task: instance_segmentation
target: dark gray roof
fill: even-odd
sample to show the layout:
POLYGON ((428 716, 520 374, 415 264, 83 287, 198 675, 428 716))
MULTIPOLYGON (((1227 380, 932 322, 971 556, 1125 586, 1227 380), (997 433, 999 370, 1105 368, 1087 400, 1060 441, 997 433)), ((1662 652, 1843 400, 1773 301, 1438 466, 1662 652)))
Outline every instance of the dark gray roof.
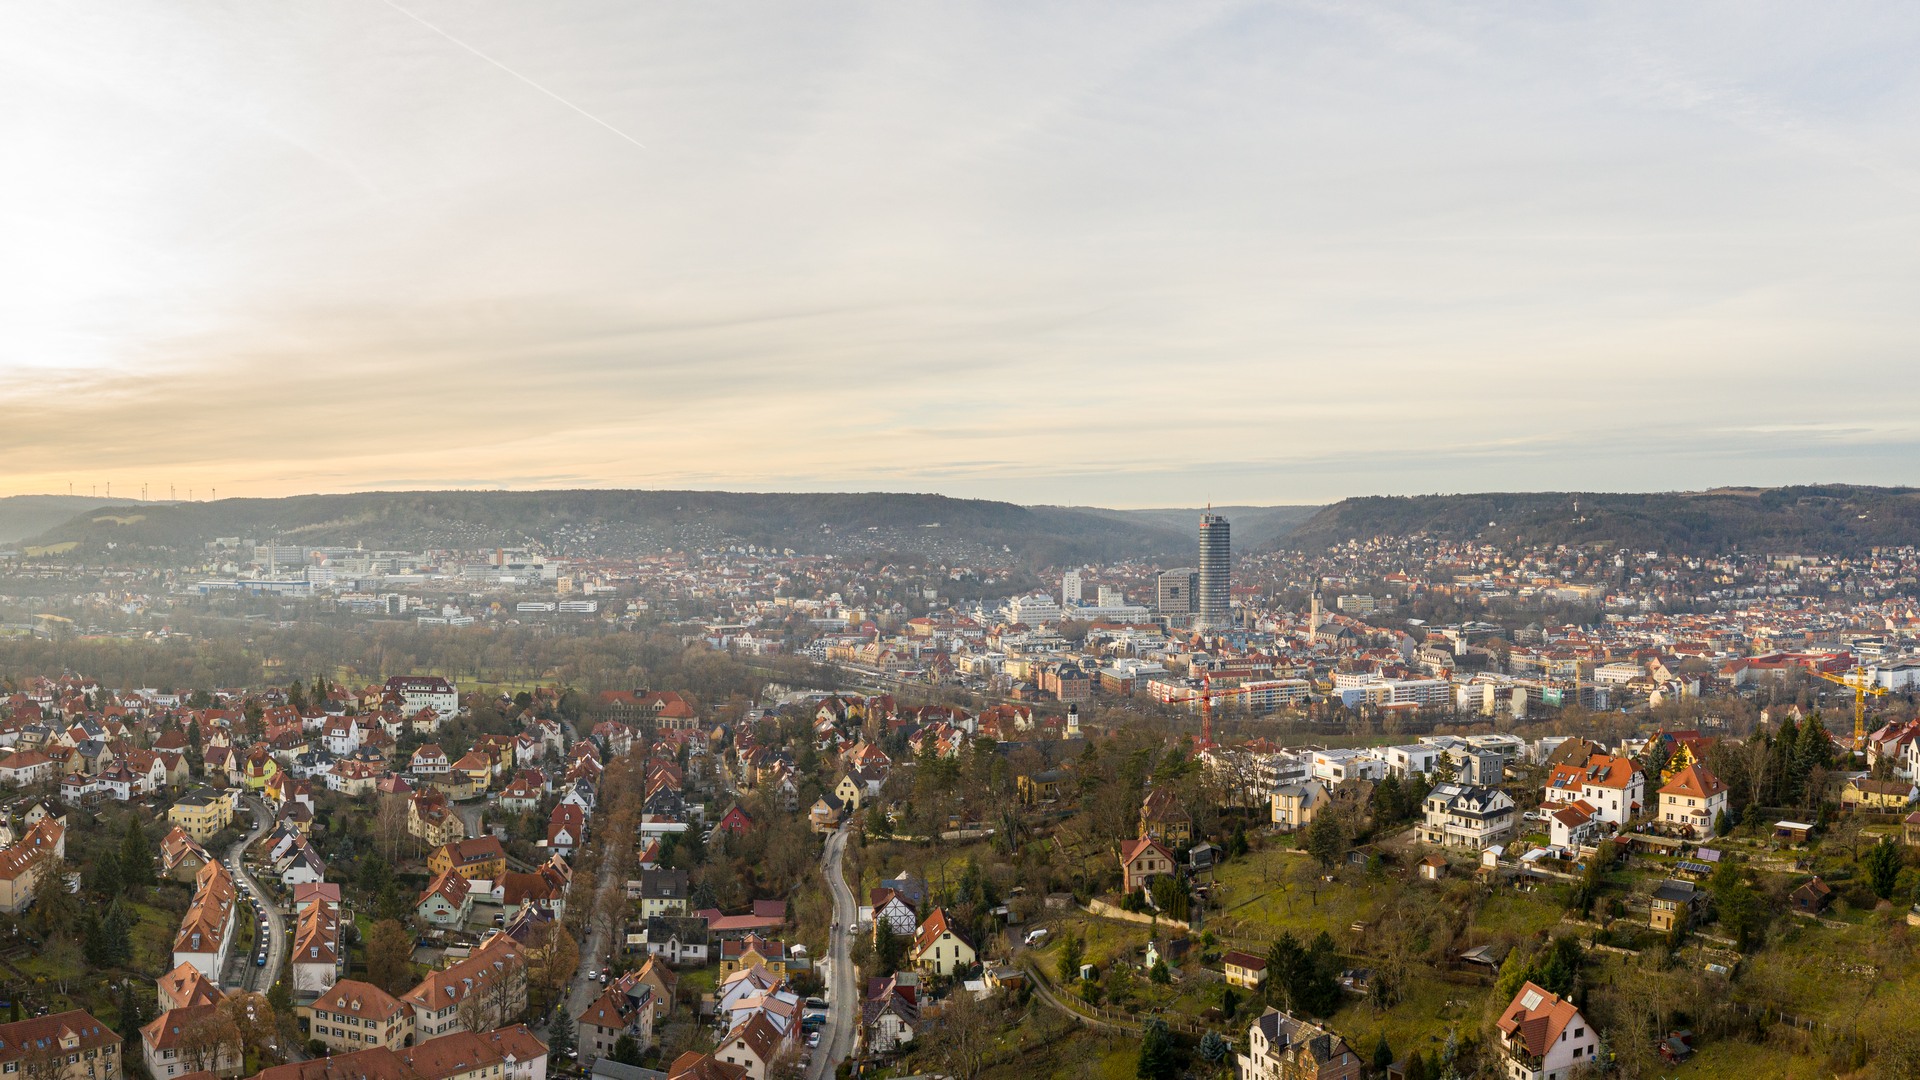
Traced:
POLYGON ((669 1073, 662 1071, 624 1064, 606 1057, 596 1059, 591 1069, 590 1075, 597 1080, 668 1080, 669 1073))

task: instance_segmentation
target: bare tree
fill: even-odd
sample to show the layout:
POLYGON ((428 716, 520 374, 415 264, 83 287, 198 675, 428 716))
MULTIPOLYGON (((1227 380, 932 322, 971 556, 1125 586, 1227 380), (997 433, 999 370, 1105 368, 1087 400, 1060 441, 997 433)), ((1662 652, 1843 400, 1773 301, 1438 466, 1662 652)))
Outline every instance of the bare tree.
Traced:
POLYGON ((1001 1022, 997 1005, 981 1002, 970 993, 962 990, 953 994, 939 1016, 926 1025, 923 1044, 916 1040, 932 1061, 957 1080, 973 1080, 984 1071, 995 1046, 1001 1022))

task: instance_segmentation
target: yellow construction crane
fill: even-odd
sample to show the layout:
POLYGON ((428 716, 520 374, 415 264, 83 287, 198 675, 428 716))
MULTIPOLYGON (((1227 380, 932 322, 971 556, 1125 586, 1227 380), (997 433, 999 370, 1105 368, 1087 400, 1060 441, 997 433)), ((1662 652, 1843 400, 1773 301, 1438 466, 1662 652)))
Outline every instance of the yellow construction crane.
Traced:
POLYGON ((1866 701, 1868 695, 1883 696, 1889 693, 1888 689, 1874 683, 1872 674, 1863 668, 1857 667, 1841 675, 1818 670, 1813 672, 1824 680, 1849 688, 1854 691, 1854 732, 1853 749, 1863 752, 1866 748, 1866 731, 1865 727, 1866 701))

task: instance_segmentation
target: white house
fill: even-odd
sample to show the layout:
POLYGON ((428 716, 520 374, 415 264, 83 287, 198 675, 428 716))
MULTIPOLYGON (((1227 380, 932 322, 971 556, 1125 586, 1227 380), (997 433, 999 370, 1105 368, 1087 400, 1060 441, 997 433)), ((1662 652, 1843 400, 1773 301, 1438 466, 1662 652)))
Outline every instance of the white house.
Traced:
POLYGON ((1727 810, 1729 803, 1729 791, 1726 784, 1703 765, 1696 763, 1681 770, 1659 789, 1658 820, 1663 826, 1697 840, 1710 836, 1718 816, 1727 810))
POLYGON ((1577 1067, 1590 1065, 1598 1051, 1599 1036, 1574 1005, 1529 981, 1523 986, 1497 1022, 1499 1045, 1505 1059, 1503 1069, 1504 1080, 1567 1080, 1577 1067))
POLYGON ((1418 831, 1420 841, 1478 851, 1503 842, 1514 832, 1515 804, 1505 792, 1497 788, 1449 783, 1435 785, 1423 804, 1424 819, 1418 831))
POLYGON ((1594 753, 1583 765, 1558 765, 1551 769, 1544 790, 1544 801, 1549 804, 1566 804, 1583 800, 1594 808, 1596 818, 1616 826, 1624 826, 1645 807, 1645 775, 1633 759, 1594 753))

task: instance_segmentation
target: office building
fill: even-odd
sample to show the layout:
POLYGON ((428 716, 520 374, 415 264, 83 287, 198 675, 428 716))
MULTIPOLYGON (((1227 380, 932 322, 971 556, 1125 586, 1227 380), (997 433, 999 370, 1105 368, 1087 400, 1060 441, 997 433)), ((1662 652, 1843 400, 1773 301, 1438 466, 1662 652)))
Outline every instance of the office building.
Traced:
POLYGON ((1190 616, 1195 609, 1198 572, 1195 568, 1177 568, 1164 571, 1158 575, 1155 603, 1155 613, 1164 616, 1190 616))
POLYGON ((1231 627, 1231 557, 1230 524, 1224 517, 1205 512, 1199 522, 1199 558, 1196 613, 1194 619, 1194 629, 1205 631, 1223 631, 1231 627))

